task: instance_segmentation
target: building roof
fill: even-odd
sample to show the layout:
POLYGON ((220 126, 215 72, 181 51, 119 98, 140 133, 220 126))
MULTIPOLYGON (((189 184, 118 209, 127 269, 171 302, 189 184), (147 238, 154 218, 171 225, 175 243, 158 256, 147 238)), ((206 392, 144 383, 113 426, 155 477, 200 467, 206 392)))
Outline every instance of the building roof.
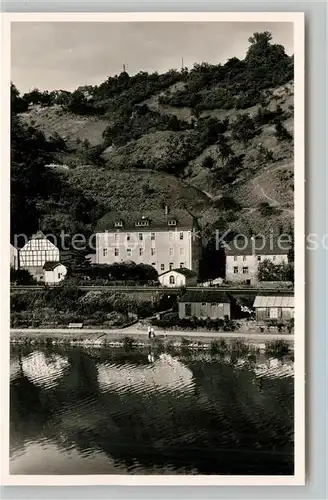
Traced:
POLYGON ((175 272, 186 277, 187 278, 196 277, 198 276, 196 272, 187 268, 175 268, 162 273, 158 276, 160 277, 169 273, 174 272, 175 272))
POLYGON ((288 255, 288 254, 292 247, 287 241, 283 239, 275 238, 267 237, 263 239, 261 237, 255 238, 240 237, 236 237, 230 242, 225 244, 225 251, 226 255, 288 255))
POLYGON ((277 294, 273 293, 269 294, 270 293, 262 293, 257 295, 254 301, 253 308, 282 307, 294 308, 294 293, 281 293, 277 294))
POLYGON ((205 303, 205 302, 209 303, 213 302, 218 303, 230 303, 231 301, 230 297, 226 292, 218 290, 188 290, 181 298, 180 296, 179 302, 188 302, 205 303))
POLYGON ((185 228, 192 229, 195 224, 195 218, 185 210, 174 210, 167 213, 163 210, 152 210, 154 211, 136 212, 111 212, 107 214, 98 221, 96 228, 96 232, 101 232, 113 230, 146 231, 150 231, 156 229, 161 229, 172 230, 185 228), (169 225, 169 221, 176 221, 176 225, 169 225), (115 226, 115 222, 122 222, 122 226, 115 226), (135 225, 142 222, 146 224, 148 221, 148 225, 135 225))
POLYGON ((57 261, 48 261, 44 263, 43 268, 46 271, 53 271, 57 266, 62 265, 61 262, 57 261))

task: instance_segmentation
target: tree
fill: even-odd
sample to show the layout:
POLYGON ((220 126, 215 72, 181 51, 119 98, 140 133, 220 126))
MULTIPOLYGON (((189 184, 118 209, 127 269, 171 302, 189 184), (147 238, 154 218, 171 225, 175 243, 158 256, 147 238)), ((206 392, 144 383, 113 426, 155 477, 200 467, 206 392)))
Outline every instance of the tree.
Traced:
POLYGON ((215 164, 215 163, 212 157, 207 155, 204 159, 202 163, 203 168, 211 170, 214 168, 215 164))
POLYGON ((239 114, 236 119, 231 125, 232 137, 237 140, 243 143, 246 148, 247 143, 256 136, 258 132, 255 126, 255 123, 251 116, 247 114, 239 114))
POLYGON ((275 122, 275 135, 279 141, 285 141, 283 140, 290 141, 294 138, 292 136, 285 127, 280 120, 277 119, 275 122))
POLYGON ((15 269, 11 267, 10 270, 10 282, 19 285, 29 285, 35 283, 35 281, 29 271, 24 269, 18 270, 20 269, 16 270, 15 269))
POLYGON ((266 259, 259 264, 258 269, 258 281, 289 281, 294 282, 294 267, 292 263, 282 263, 277 265, 270 261, 271 260, 266 259))
POLYGON ((25 99, 21 97, 19 92, 15 85, 11 82, 11 114, 13 115, 27 111, 28 107, 28 103, 25 99))
POLYGON ((229 146, 228 139, 222 134, 221 133, 218 137, 217 146, 218 152, 222 162, 222 164, 226 164, 230 158, 234 155, 234 153, 230 145, 229 146))
POLYGON ((255 32, 248 40, 251 45, 249 49, 250 52, 253 47, 251 46, 256 46, 256 49, 259 50, 264 47, 268 47, 269 44, 272 39, 272 35, 270 32, 266 31, 261 33, 259 32, 255 32))

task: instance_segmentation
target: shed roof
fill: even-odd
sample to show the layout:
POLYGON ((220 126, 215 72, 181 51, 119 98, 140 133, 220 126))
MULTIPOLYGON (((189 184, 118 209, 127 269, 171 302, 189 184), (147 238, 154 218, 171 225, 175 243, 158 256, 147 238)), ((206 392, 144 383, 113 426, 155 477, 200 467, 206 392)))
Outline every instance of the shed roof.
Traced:
POLYGON ((230 303, 231 301, 230 296, 226 292, 218 290, 188 290, 179 300, 179 302, 193 302, 202 303, 206 302, 209 303, 213 302, 218 303, 230 303))
POLYGON ((256 308, 280 307, 294 308, 294 294, 280 293, 282 294, 261 294, 257 295, 254 301, 253 307, 256 308))
POLYGON ((169 273, 175 272, 186 277, 187 278, 196 277, 198 276, 196 272, 187 268, 174 268, 176 269, 169 270, 165 272, 160 274, 159 277, 160 277, 169 273))
POLYGON ((59 261, 46 261, 43 266, 43 269, 46 271, 53 271, 57 266, 62 265, 59 261))

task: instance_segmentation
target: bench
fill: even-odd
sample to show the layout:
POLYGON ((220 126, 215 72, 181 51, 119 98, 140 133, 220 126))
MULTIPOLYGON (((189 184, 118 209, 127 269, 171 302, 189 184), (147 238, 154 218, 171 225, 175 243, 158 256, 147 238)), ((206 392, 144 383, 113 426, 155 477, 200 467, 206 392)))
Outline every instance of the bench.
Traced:
POLYGON ((81 328, 83 327, 83 323, 69 323, 68 327, 69 329, 72 328, 81 328))

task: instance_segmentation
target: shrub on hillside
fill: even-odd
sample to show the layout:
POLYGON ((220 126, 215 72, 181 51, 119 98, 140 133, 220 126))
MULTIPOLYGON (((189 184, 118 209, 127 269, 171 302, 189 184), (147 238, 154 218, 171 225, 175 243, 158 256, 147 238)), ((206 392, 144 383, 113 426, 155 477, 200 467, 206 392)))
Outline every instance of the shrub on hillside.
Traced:
POLYGON ((265 217, 270 216, 274 213, 275 209, 275 208, 271 206, 268 202, 260 202, 258 205, 259 210, 261 214, 261 215, 265 217))
POLYGON ((232 210, 237 211, 241 209, 241 205, 235 199, 230 196, 223 196, 219 199, 213 202, 213 206, 218 209, 221 210, 232 210))
POLYGON ((293 140, 293 137, 288 131, 282 123, 281 121, 277 120, 275 123, 275 134, 276 138, 280 141, 287 141, 289 142, 293 140))
POLYGON ((233 139, 242 142, 245 147, 250 140, 254 138, 258 134, 258 130, 256 128, 255 123, 251 116, 247 114, 239 114, 236 119, 231 125, 231 130, 233 139))
POLYGON ((262 126, 273 122, 277 117, 281 117, 282 116, 284 112, 281 106, 277 105, 276 106, 275 110, 271 110, 267 108, 260 106, 258 107, 257 112, 254 116, 253 118, 256 124, 260 125, 262 126))

